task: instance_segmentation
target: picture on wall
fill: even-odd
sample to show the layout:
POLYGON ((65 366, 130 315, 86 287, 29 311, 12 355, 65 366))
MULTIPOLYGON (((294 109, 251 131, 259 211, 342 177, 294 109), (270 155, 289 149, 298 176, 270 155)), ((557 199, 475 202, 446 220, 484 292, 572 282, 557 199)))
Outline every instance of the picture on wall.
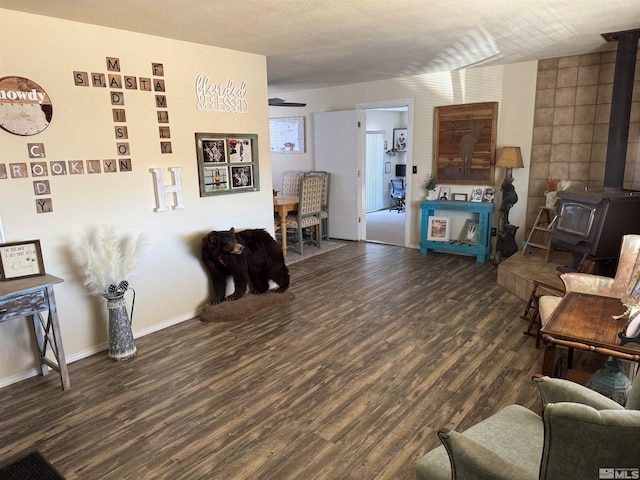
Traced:
POLYGON ((440 182, 449 184, 470 185, 484 184, 489 185, 495 184, 495 158, 497 127, 498 102, 477 103, 435 107, 434 136, 434 149, 436 176, 440 182))
POLYGON ((200 197, 222 194, 236 193, 259 190, 258 167, 258 147, 256 134, 219 134, 195 133, 196 143, 200 190, 200 197))
POLYGON ((231 163, 235 163, 239 162, 244 163, 249 163, 252 161, 251 146, 252 142, 251 139, 245 139, 240 138, 236 139, 228 139, 229 151, 229 160, 231 163))
POLYGON ((208 139, 202 141, 203 157, 203 162, 208 163, 225 163, 227 158, 226 147, 226 143, 224 139, 208 139))
POLYGON ((407 150, 407 128, 393 128, 393 144, 396 151, 402 152, 407 150))
POLYGON ((304 117, 269 118, 270 144, 270 150, 274 153, 305 153, 305 124, 304 117))

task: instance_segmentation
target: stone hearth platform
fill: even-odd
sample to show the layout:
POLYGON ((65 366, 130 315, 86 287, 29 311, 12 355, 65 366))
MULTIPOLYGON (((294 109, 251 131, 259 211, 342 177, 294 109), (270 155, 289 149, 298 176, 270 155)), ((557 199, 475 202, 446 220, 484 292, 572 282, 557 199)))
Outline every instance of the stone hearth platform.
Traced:
POLYGON ((572 256, 570 252, 560 251, 553 251, 549 262, 545 264, 545 259, 546 251, 541 249, 531 248, 529 253, 522 254, 522 249, 499 264, 497 271, 497 283, 499 285, 523 300, 528 301, 533 285, 533 281, 537 280, 557 286, 562 288, 562 282, 559 278, 556 268, 560 266, 572 265, 572 256))

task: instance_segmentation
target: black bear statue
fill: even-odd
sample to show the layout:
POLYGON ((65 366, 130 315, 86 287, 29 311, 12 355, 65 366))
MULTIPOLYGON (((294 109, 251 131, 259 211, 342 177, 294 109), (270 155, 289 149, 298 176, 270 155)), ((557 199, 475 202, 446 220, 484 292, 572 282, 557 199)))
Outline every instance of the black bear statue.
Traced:
POLYGON ((277 292, 282 293, 288 289, 290 282, 290 277, 281 248, 269 233, 262 229, 249 229, 236 232, 234 227, 227 231, 212 231, 202 238, 202 259, 211 277, 214 291, 214 296, 209 303, 214 305, 226 300, 237 300, 245 294, 251 285, 251 293, 260 294, 269 291, 269 280, 273 281, 278 285, 277 292), (234 292, 225 298, 227 279, 229 275, 233 278, 234 286, 234 292))

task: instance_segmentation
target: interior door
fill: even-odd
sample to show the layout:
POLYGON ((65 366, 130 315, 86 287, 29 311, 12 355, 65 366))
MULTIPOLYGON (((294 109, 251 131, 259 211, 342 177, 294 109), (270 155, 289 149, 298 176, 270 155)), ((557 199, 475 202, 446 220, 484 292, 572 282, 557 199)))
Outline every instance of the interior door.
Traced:
POLYGON ((330 237, 348 240, 358 240, 358 214, 362 200, 360 195, 362 188, 359 184, 358 178, 357 155, 357 145, 358 135, 357 114, 355 110, 347 111, 325 112, 314 113, 314 139, 315 165, 317 170, 326 171, 331 174, 329 205, 329 229, 330 237))

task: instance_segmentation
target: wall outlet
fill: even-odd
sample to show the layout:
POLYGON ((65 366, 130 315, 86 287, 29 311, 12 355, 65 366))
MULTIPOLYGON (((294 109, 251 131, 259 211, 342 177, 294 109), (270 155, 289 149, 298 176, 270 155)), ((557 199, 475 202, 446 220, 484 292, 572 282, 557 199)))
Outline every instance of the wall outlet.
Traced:
POLYGON ((497 236, 497 229, 495 228, 491 228, 491 236, 493 237, 497 236))

